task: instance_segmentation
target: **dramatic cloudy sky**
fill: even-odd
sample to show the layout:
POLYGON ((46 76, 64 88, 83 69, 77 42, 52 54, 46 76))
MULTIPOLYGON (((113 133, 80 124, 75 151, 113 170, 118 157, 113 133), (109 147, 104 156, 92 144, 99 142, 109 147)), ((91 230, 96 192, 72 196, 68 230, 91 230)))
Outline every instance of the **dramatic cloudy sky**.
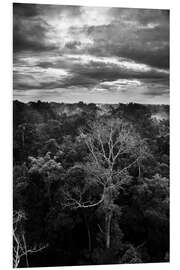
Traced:
POLYGON ((73 6, 18 4, 13 5, 13 46, 14 54, 13 67, 14 81, 13 79, 14 98, 26 102, 40 100, 72 103, 80 101, 102 103, 134 102, 145 103, 169 103, 169 12, 165 10, 154 10, 115 8, 85 7, 73 6))

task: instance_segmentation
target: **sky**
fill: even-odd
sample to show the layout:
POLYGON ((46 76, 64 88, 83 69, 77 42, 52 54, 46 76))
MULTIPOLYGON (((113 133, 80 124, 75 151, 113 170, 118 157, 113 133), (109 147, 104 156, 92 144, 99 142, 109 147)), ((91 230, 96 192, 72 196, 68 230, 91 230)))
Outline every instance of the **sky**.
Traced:
POLYGON ((163 10, 98 7, 51 5, 32 4, 13 4, 13 98, 25 102, 40 100, 71 103, 82 101, 88 103, 125 103, 134 102, 148 104, 169 104, 169 10, 163 10))

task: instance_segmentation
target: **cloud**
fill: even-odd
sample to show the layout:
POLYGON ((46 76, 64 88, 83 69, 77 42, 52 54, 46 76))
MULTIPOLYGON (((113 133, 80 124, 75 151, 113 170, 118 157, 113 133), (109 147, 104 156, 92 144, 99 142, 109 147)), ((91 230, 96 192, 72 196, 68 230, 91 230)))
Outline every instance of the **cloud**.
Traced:
POLYGON ((42 51, 52 50, 56 48, 55 45, 49 43, 45 41, 45 38, 47 26, 42 22, 38 21, 39 22, 34 21, 29 27, 28 23, 20 22, 14 24, 13 33, 14 36, 13 41, 13 46, 14 52, 21 51, 42 51), (39 36, 41 36, 41 39, 39 39, 39 36))
POLYGON ((112 81, 120 79, 141 79, 147 78, 151 79, 158 78, 168 78, 169 74, 166 70, 158 69, 142 64, 137 63, 124 58, 110 57, 100 57, 88 55, 63 55, 58 56, 51 56, 43 55, 35 57, 25 57, 19 58, 19 63, 14 66, 14 89, 46 89, 61 88, 75 86, 82 86, 91 88, 100 82, 107 81, 112 81))
POLYGON ((21 51, 39 51, 46 50, 44 51, 56 49, 55 48, 55 44, 53 44, 49 41, 48 40, 47 36, 49 31, 52 31, 52 29, 48 23, 48 22, 42 19, 39 15, 38 6, 36 5, 31 4, 27 6, 26 4, 14 4, 13 7, 13 47, 14 52, 21 51))
POLYGON ((94 92, 106 92, 114 94, 119 94, 119 96, 134 97, 135 97, 136 94, 138 98, 140 96, 143 97, 150 97, 148 98, 155 97, 160 97, 164 96, 168 97, 169 95, 169 87, 167 79, 154 79, 156 80, 148 79, 117 79, 119 80, 112 81, 108 81, 102 82, 96 85, 92 90, 94 92))
POLYGON ((27 4, 20 3, 22 4, 17 3, 13 3, 13 12, 14 16, 23 17, 25 18, 34 17, 38 15, 38 11, 37 6, 36 4, 28 4, 28 8, 27 5, 27 4))
POLYGON ((118 99, 118 95, 127 99, 135 98, 135 92, 137 92, 137 96, 141 96, 140 101, 154 97, 168 96, 169 90, 169 11, 165 10, 153 10, 118 8, 110 8, 71 6, 28 4, 14 4, 13 8, 14 20, 13 44, 14 52, 14 90, 23 93, 31 91, 35 94, 41 92, 43 96, 50 97, 50 94, 58 94, 60 89, 63 96, 67 90, 72 99, 74 93, 85 93, 89 99, 97 93, 107 97, 102 100, 108 100, 107 95, 111 96, 110 100, 118 99), (45 96, 45 92, 49 94, 45 96), (56 91, 52 92, 54 88, 56 91))
POLYGON ((146 27, 148 28, 143 28, 142 25, 136 25, 132 20, 132 24, 122 21, 117 23, 116 21, 113 23, 108 25, 96 27, 89 27, 86 31, 90 34, 94 41, 93 45, 89 50, 90 53, 97 55, 109 55, 113 56, 126 57, 135 61, 146 64, 156 67, 163 68, 169 68, 169 26, 156 24, 152 28, 153 22, 146 27))
POLYGON ((14 51, 27 50, 37 51, 50 50, 57 50, 61 53, 73 53, 92 54, 100 56, 115 56, 124 57, 156 67, 169 69, 169 12, 166 10, 149 10, 133 9, 80 7, 49 5, 34 5, 16 4, 14 7, 14 51))

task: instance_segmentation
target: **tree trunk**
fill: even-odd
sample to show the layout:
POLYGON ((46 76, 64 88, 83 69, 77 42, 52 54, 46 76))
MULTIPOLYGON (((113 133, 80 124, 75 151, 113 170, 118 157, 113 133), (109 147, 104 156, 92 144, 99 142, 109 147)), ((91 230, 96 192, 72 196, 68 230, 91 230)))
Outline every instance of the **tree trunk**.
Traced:
POLYGON ((91 236, 89 226, 90 225, 86 224, 88 236, 88 249, 90 253, 91 251, 91 236))
POLYGON ((88 251, 91 252, 91 245, 92 247, 91 242, 91 234, 89 224, 87 220, 86 214, 83 212, 84 219, 87 231, 88 241, 88 251))
POLYGON ((139 176, 138 177, 140 181, 141 178, 141 168, 139 163, 138 167, 139 171, 139 176))
POLYGON ((106 248, 109 249, 110 245, 110 239, 111 225, 112 215, 112 211, 110 210, 108 210, 107 214, 106 212, 105 223, 105 228, 106 226, 105 232, 106 248))
POLYGON ((105 243, 106 249, 109 249, 110 245, 111 224, 112 216, 112 207, 113 203, 112 192, 111 186, 112 180, 111 174, 108 180, 108 187, 105 188, 104 195, 104 204, 106 213, 105 214, 105 243))
POLYGON ((22 132, 22 145, 24 149, 25 140, 24 136, 24 132, 22 132))
POLYGON ((26 263, 26 267, 29 267, 28 257, 27 250, 26 241, 24 235, 23 233, 23 237, 22 235, 24 244, 25 252, 25 257, 26 263))
POLYGON ((49 205, 50 208, 52 206, 51 191, 51 182, 50 184, 48 177, 49 179, 49 174, 46 180, 45 178, 45 185, 48 199, 49 205))

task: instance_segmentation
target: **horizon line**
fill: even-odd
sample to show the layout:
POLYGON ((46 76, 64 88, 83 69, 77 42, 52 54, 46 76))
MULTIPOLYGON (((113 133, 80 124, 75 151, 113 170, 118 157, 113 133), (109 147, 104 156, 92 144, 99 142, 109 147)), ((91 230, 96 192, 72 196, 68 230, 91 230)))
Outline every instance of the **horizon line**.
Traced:
POLYGON ((96 104, 107 105, 112 105, 125 104, 123 105, 131 104, 148 105, 155 106, 159 106, 163 105, 170 106, 170 104, 168 103, 159 103, 155 104, 151 103, 147 103, 131 102, 133 101, 125 103, 124 102, 112 103, 96 102, 98 103, 92 102, 85 102, 81 100, 80 100, 77 102, 66 102, 60 101, 62 102, 58 101, 59 102, 53 101, 45 101, 38 99, 40 100, 35 101, 31 100, 33 101, 26 101, 28 102, 17 100, 19 99, 13 99, 13 102, 17 101, 22 103, 27 104, 32 102, 36 103, 40 101, 40 102, 45 103, 49 103, 66 104, 71 104, 71 105, 80 103, 81 101, 84 104, 88 105, 89 104, 94 104, 98 105, 96 104))

